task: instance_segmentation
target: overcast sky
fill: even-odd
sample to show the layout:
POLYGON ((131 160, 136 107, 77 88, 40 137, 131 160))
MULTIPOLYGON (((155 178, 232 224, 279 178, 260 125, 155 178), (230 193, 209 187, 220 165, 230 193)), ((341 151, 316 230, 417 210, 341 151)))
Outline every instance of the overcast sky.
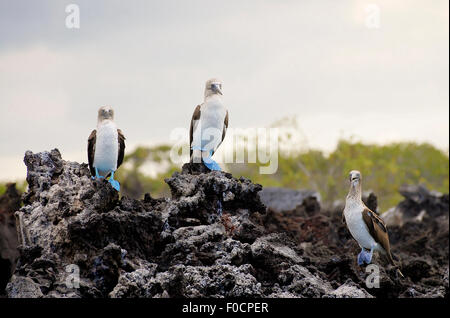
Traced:
POLYGON ((116 111, 116 121, 127 137, 129 151, 136 145, 167 141, 173 128, 188 127, 193 110, 203 99, 204 82, 212 76, 223 79, 224 96, 230 115, 230 127, 264 127, 285 116, 297 116, 310 147, 332 150, 340 137, 353 137, 366 142, 414 141, 431 143, 448 152, 449 144, 449 63, 449 9, 447 0, 343 1, 330 0, 280 1, 206 0, 198 1, 98 0, 46 1, 0 0, 0 180, 11 180, 25 177, 26 171, 22 161, 24 152, 29 149, 36 152, 59 147, 64 159, 86 161, 86 140, 91 130, 95 128, 97 109, 103 105, 111 105, 116 111), (80 6, 80 29, 66 29, 66 6, 72 2, 80 6), (380 10, 378 29, 366 23, 374 13, 369 4, 376 4, 380 10))

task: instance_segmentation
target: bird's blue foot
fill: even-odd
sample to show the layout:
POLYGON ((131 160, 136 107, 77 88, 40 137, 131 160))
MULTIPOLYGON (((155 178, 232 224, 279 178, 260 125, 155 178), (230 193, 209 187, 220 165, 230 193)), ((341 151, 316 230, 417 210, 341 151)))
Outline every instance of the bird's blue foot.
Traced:
POLYGON ((111 171, 111 176, 108 181, 114 189, 116 189, 119 193, 120 189, 120 183, 116 180, 114 180, 114 171, 111 171))
POLYGON ((366 252, 362 251, 358 254, 357 261, 358 265, 360 266, 364 264, 364 254, 362 254, 366 252))
POLYGON ((221 168, 218 164, 218 163, 211 159, 211 161, 209 163, 205 162, 204 163, 207 168, 214 171, 222 171, 221 168))
POLYGON ((119 192, 120 192, 120 183, 116 180, 109 180, 109 182, 112 186, 113 188, 119 192))
POLYGON ((220 166, 219 166, 217 162, 216 162, 211 158, 212 150, 209 157, 207 157, 203 158, 203 161, 206 167, 211 170, 214 171, 222 171, 220 166))
POLYGON ((92 178, 93 180, 98 179, 103 179, 104 177, 100 175, 97 168, 95 166, 95 176, 92 176, 92 178))
POLYGON ((361 251, 358 255, 358 259, 357 259, 359 267, 360 266, 364 264, 364 263, 369 264, 370 264, 372 259, 373 253, 373 249, 369 250, 371 251, 366 251, 363 247, 361 251))

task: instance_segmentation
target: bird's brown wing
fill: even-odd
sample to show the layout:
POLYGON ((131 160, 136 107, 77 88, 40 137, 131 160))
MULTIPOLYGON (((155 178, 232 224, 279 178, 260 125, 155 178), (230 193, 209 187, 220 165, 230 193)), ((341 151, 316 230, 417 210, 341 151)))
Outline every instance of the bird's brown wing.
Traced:
POLYGON ((224 119, 224 123, 222 137, 221 141, 214 150, 212 154, 213 155, 217 149, 221 144, 223 141, 225 137, 228 126, 228 112, 227 110, 226 115, 224 119))
POLYGON ((117 168, 119 168, 119 167, 123 162, 125 150, 125 137, 120 129, 117 129, 118 135, 118 140, 119 148, 118 155, 117 168))
POLYGON ((93 166, 95 153, 96 135, 96 130, 93 130, 90 135, 88 139, 88 158, 89 168, 92 176, 95 176, 95 170, 93 166))
POLYGON ((191 120, 190 127, 190 144, 189 142, 190 150, 190 157, 192 160, 192 154, 193 152, 192 147, 193 137, 193 133, 195 122, 196 120, 197 122, 200 118, 201 111, 200 110, 201 105, 198 105, 195 109, 191 120))
POLYGON ((388 258, 391 264, 395 265, 391 254, 390 247, 389 239, 387 229, 382 219, 375 213, 366 207, 365 207, 362 213, 364 222, 368 228, 369 232, 376 242, 382 246, 386 252, 388 258))

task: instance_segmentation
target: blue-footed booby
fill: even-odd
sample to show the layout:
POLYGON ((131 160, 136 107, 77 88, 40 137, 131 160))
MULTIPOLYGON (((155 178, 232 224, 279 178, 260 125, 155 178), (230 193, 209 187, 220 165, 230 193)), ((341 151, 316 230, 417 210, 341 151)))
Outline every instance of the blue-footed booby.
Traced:
POLYGON ((224 139, 228 125, 228 112, 224 105, 222 97, 222 82, 214 77, 206 82, 204 94, 204 102, 196 107, 190 125, 190 161, 196 163, 203 162, 211 170, 221 170, 220 166, 211 158, 224 139))
POLYGON ((114 121, 114 110, 110 107, 101 107, 98 111, 97 129, 92 131, 88 139, 88 156, 89 166, 93 179, 97 179, 106 178, 110 175, 109 181, 114 188, 118 191, 120 191, 120 185, 118 181, 114 179, 114 173, 123 162, 125 147, 125 138, 121 130, 118 129, 114 121))
MULTIPOLYGON (((361 247, 361 251, 358 256, 357 261, 360 266, 365 263, 370 265, 374 251, 378 251, 387 256, 389 263, 396 266, 393 259, 390 248, 390 244, 387 229, 382 219, 374 212, 367 207, 362 200, 362 187, 361 183, 362 179, 360 171, 352 170, 349 175, 350 183, 351 183, 349 192, 347 196, 343 215, 346 224, 351 234, 361 247)), ((404 275, 397 268, 397 272, 402 276, 404 275)))

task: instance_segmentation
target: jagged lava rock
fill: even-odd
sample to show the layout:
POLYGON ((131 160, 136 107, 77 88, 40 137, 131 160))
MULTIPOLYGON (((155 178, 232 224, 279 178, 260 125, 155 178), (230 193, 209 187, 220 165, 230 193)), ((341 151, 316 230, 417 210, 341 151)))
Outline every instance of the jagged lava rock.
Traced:
POLYGON ((308 190, 297 190, 285 188, 273 187, 265 187, 259 194, 262 202, 270 209, 275 212, 281 213, 287 211, 294 210, 297 206, 301 206, 305 200, 311 199, 311 196, 315 198, 317 202, 320 202, 320 194, 314 191, 308 190))
MULTIPOLYGON (((367 292, 372 296, 383 298, 410 297, 448 297, 449 225, 448 194, 441 194, 429 191, 420 186, 411 186, 400 189, 405 198, 394 210, 399 211, 402 222, 388 225, 391 249, 405 277, 399 280, 394 270, 381 255, 376 254, 372 262, 380 267, 380 288, 368 288, 365 283, 366 275, 364 267, 357 266, 356 257, 360 249, 342 221, 343 206, 336 205, 332 210, 323 210, 313 197, 306 198, 292 210, 280 211, 269 210, 260 220, 266 230, 273 233, 284 233, 298 245, 302 256, 311 271, 316 271, 337 290, 323 297, 367 297, 367 292)), ((371 192, 363 196, 363 200, 373 211, 377 211, 377 197, 371 192)), ((390 217, 383 212, 381 218, 390 217)))
POLYGON ((166 180, 172 192, 172 198, 154 199, 147 193, 142 201, 122 197, 104 180, 91 180, 87 165, 62 160, 59 150, 39 153, 26 152, 24 160, 28 170, 27 177, 29 189, 24 198, 24 206, 16 212, 18 226, 20 258, 13 276, 6 289, 8 297, 265 297, 320 297, 334 290, 319 274, 310 271, 301 255, 304 251, 282 234, 268 234, 259 220, 267 211, 257 195, 262 187, 244 178, 237 179, 228 173, 205 171, 193 164, 186 164, 181 171, 166 180))
POLYGON ((392 208, 383 214, 385 221, 388 226, 401 226, 407 222, 413 222, 417 221, 420 222, 425 218, 429 217, 436 218, 447 215, 449 210, 449 195, 440 193, 435 191, 430 191, 422 185, 404 185, 398 191, 404 196, 405 200, 395 207, 392 208))
POLYGON ((441 222, 428 217, 419 223, 407 223, 402 227, 389 228, 394 252, 402 263, 406 279, 400 282, 395 276, 395 269, 384 266, 382 259, 375 258, 374 262, 380 262, 380 290, 368 289, 365 285, 366 273, 354 262, 359 249, 341 221, 341 211, 322 211, 316 196, 305 197, 293 210, 280 213, 266 209, 259 196, 262 187, 242 177, 238 179, 224 172, 206 170, 197 164, 185 164, 181 170, 165 180, 171 189, 172 197, 156 199, 147 193, 141 201, 120 196, 106 180, 91 180, 87 165, 63 160, 57 149, 47 152, 25 154, 29 190, 24 196, 23 206, 15 213, 19 236, 19 260, 6 289, 7 297, 334 297, 448 297, 448 211, 440 216, 441 222), (427 233, 438 233, 432 240, 423 240, 427 233), (441 225, 447 218, 447 229, 441 225))

